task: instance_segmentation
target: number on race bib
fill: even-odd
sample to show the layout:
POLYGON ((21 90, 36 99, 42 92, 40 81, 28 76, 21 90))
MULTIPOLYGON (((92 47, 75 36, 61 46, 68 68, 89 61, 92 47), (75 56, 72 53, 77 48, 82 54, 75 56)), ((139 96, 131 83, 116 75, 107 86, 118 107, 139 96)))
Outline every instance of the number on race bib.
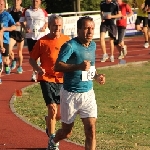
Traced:
POLYGON ((86 81, 93 80, 93 79, 95 75, 95 70, 96 72, 95 66, 91 66, 89 70, 90 71, 82 71, 82 81, 86 81))

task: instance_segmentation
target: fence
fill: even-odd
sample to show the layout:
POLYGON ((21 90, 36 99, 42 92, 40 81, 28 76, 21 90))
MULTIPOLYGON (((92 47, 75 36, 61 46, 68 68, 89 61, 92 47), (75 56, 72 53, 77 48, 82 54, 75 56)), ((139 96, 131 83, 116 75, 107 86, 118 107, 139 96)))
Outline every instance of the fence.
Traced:
MULTIPOLYGON (((77 20, 82 16, 87 15, 93 18, 93 19, 95 23, 95 30, 94 37, 92 38, 96 39, 100 37, 100 26, 101 22, 100 11, 85 11, 83 12, 68 12, 60 13, 56 13, 56 15, 61 15, 63 18, 63 33, 66 35, 70 35, 68 36, 73 37, 77 35, 77 20)), ((139 32, 138 33, 135 29, 135 21, 137 17, 137 15, 135 12, 132 16, 127 18, 127 29, 125 35, 125 36, 138 34, 139 32)), ((106 39, 108 36, 108 34, 106 34, 106 39)), ((138 10, 136 9, 138 8, 134 9, 134 10, 138 10)), ((51 15, 50 13, 49 16, 51 15)))

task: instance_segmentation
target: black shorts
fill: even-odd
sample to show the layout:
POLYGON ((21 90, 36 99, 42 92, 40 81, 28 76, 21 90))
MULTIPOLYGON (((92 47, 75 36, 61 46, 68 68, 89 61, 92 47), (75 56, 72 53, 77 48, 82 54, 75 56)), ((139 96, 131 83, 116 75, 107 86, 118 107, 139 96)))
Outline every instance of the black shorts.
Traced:
POLYGON ((62 86, 62 84, 60 83, 55 83, 44 81, 40 81, 40 85, 42 90, 43 97, 45 101, 46 105, 56 103, 56 104, 60 104, 60 90, 62 86))
POLYGON ((119 26, 117 27, 118 33, 118 39, 113 43, 116 45, 120 44, 123 40, 125 35, 126 27, 119 26))
POLYGON ((3 69, 3 64, 4 63, 0 62, 0 73, 2 73, 3 69))
POLYGON ((5 51, 6 52, 2 53, 2 56, 6 57, 9 56, 9 45, 5 43, 3 43, 4 49, 5 47, 5 51))
POLYGON ((38 40, 32 40, 34 39, 27 38, 27 44, 29 52, 31 52, 34 46, 37 41, 38 40))
POLYGON ((11 39, 12 37, 17 43, 21 43, 24 39, 24 36, 22 32, 16 31, 12 31, 12 33, 11 31, 9 35, 11 39))
POLYGON ((137 18, 135 24, 136 25, 140 25, 143 20, 143 27, 147 27, 148 25, 148 17, 145 17, 137 16, 137 18))
POLYGON ((108 30, 108 35, 112 38, 116 38, 117 32, 117 27, 114 23, 114 25, 110 25, 102 23, 101 22, 100 29, 100 33, 103 32, 107 32, 108 30))

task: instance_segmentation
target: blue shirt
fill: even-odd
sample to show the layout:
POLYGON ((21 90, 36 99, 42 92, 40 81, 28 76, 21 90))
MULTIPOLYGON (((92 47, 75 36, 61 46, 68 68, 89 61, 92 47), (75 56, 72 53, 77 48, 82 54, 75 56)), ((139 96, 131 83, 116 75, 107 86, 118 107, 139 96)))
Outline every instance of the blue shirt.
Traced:
MULTIPOLYGON (((11 15, 9 13, 5 11, 3 11, 0 15, 0 23, 3 23, 3 27, 12 27, 10 26, 15 25, 15 22, 11 15)), ((3 43, 4 43, 8 44, 9 42, 9 32, 7 31, 5 31, 3 36, 4 40, 3 38, 3 43)))
MULTIPOLYGON (((94 66, 95 64, 95 57, 96 43, 93 41, 92 40, 89 46, 90 47, 85 47, 81 44, 77 38, 73 38, 62 46, 58 57, 58 61, 60 61, 64 62, 68 64, 79 64, 83 62, 84 60, 88 60, 91 61, 91 65, 94 66)), ((86 81, 82 81, 82 71, 80 70, 76 71, 70 72, 65 72, 64 75, 64 79, 63 88, 69 92, 74 92, 81 93, 86 92, 92 89, 93 85, 93 81, 90 80, 86 81)))

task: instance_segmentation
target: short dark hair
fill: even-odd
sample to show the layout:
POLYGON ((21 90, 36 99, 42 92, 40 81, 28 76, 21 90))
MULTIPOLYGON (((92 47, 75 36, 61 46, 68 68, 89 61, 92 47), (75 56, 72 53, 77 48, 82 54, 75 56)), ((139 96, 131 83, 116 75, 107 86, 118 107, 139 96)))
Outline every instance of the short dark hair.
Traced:
POLYGON ((82 18, 81 16, 77 22, 77 29, 81 29, 82 27, 83 21, 86 20, 93 21, 93 18, 88 16, 83 16, 82 18))

